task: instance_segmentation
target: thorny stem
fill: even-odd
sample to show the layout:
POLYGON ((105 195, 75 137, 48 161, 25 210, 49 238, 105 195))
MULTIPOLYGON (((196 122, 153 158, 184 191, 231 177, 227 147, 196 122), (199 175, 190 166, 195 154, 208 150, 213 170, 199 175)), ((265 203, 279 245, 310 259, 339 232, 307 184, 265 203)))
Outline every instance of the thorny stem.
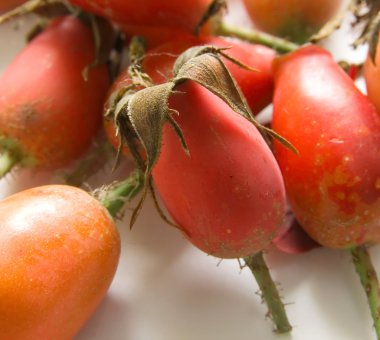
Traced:
POLYGON ((116 217, 124 205, 126 201, 129 201, 133 198, 142 190, 144 183, 144 176, 140 170, 136 170, 125 180, 120 182, 116 184, 110 189, 106 190, 105 195, 100 200, 101 204, 107 209, 111 216, 116 217))
POLYGON ((0 156, 0 178, 2 178, 11 171, 12 168, 18 163, 19 159, 12 154, 9 150, 2 150, 0 156))
POLYGON ((275 326, 275 332, 280 333, 287 333, 291 331, 292 327, 289 322, 286 313, 285 308, 278 291, 276 286, 272 279, 268 268, 265 262, 262 251, 258 253, 244 258, 245 263, 249 268, 254 276, 258 284, 261 291, 262 297, 269 309, 268 314, 272 320, 275 326))
POLYGON ((280 53, 284 53, 291 52, 299 48, 300 46, 287 40, 282 38, 276 37, 267 33, 252 29, 248 29, 228 24, 224 21, 220 21, 215 25, 215 29, 214 34, 226 36, 236 37, 240 39, 245 40, 249 42, 264 45, 270 47, 274 49, 280 53))
POLYGON ((378 340, 380 339, 380 292, 378 278, 366 246, 359 246, 350 250, 354 266, 356 271, 359 276, 362 286, 366 294, 371 313, 373 319, 376 335, 378 340))

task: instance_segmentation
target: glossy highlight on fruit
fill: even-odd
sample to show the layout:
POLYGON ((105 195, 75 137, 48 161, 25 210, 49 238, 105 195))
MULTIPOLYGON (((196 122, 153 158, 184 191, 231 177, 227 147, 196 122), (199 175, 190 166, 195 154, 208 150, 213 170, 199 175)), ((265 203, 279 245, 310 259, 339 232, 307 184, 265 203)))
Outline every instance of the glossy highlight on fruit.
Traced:
POLYGON ((199 85, 191 82, 187 82, 177 87, 177 91, 170 99, 170 108, 180 112, 176 120, 183 131, 190 155, 185 154, 175 133, 169 125, 164 126, 163 143, 159 159, 153 170, 153 179, 164 204, 176 224, 183 230, 186 237, 196 246, 207 253, 220 258, 237 258, 251 255, 264 249, 279 232, 284 217, 285 205, 285 192, 280 170, 268 146, 256 128, 245 118, 232 111, 221 99, 199 85))
POLYGON ((138 1, 126 0, 70 0, 70 2, 88 11, 118 23, 124 32, 130 37, 137 34, 144 37, 147 41, 149 46, 152 47, 185 33, 192 34, 203 15, 213 0, 184 0, 180 1, 166 0, 142 0, 138 1))
POLYGON ((275 154, 281 168, 291 206, 297 219, 310 236, 324 246, 335 248, 349 248, 368 243, 378 243, 380 239, 380 157, 380 118, 374 106, 357 88, 354 83, 337 64, 328 52, 317 46, 308 46, 276 60, 274 67, 275 85, 273 129, 291 142, 300 154, 297 156, 275 142, 275 154))
POLYGON ((120 252, 120 242, 119 235, 112 218, 99 202, 81 189, 60 185, 49 185, 26 190, 0 201, 1 224, 0 229, 0 326, 2 339, 24 340, 29 339, 72 339, 94 311, 104 296, 115 274, 120 252))

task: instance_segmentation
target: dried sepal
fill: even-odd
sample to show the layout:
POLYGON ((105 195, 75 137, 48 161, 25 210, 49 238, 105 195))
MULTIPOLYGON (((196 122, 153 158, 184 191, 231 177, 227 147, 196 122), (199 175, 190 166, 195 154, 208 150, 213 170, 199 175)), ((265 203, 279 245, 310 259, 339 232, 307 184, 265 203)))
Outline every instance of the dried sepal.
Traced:
POLYGON ((170 109, 169 108, 168 117, 167 115, 168 122, 174 130, 176 134, 179 138, 181 143, 182 148, 187 155, 189 156, 190 154, 186 141, 181 128, 179 125, 172 116, 173 113, 178 115, 179 114, 178 111, 170 109))
POLYGON ((209 90, 220 98, 236 112, 251 120, 254 120, 253 116, 241 91, 222 60, 217 54, 211 53, 206 53, 190 59, 179 69, 173 81, 176 86, 187 80, 196 82, 209 90))
POLYGON ((130 42, 128 46, 128 57, 130 64, 134 65, 139 64, 141 64, 145 56, 146 44, 146 43, 145 39, 141 36, 133 36, 130 41, 130 42))
POLYGON ((106 20, 102 18, 89 13, 82 13, 81 18, 90 26, 94 41, 95 52, 95 56, 91 63, 85 66, 82 72, 82 75, 85 81, 88 81, 88 75, 91 69, 98 65, 105 64, 109 61, 110 54, 114 47, 117 37, 117 33, 113 26, 106 20))
POLYGON ((223 50, 225 50, 229 48, 227 47, 216 47, 212 45, 199 45, 197 46, 193 46, 189 48, 180 54, 176 60, 173 66, 173 72, 174 76, 176 76, 184 64, 190 60, 197 57, 207 53, 209 53, 217 55, 223 50))
POLYGON ((152 177, 150 176, 148 183, 149 191, 151 195, 154 205, 161 218, 164 222, 170 226, 180 230, 188 236, 190 236, 188 231, 186 231, 181 228, 170 220, 162 209, 157 198, 153 185, 152 177))
POLYGON ((225 56, 221 54, 221 49, 210 46, 202 46, 192 48, 179 57, 179 61, 175 64, 174 69, 175 78, 173 80, 177 85, 187 80, 194 81, 206 88, 220 98, 236 112, 250 121, 265 137, 269 136, 277 140, 286 147, 297 154, 296 149, 292 146, 290 142, 273 131, 260 124, 254 117, 238 85, 233 78, 231 74, 221 58, 225 56))
POLYGON ((77 13, 78 9, 70 4, 66 1, 62 0, 29 0, 17 7, 5 13, 0 16, 0 25, 6 22, 28 14, 33 13, 41 16, 46 18, 50 18, 55 17, 59 15, 64 15, 70 13, 77 13))
POLYGON ((260 125, 259 128, 259 130, 263 132, 272 138, 273 138, 276 140, 288 149, 297 155, 299 155, 299 153, 297 149, 286 139, 272 129, 266 127, 262 125, 260 125))
POLYGON ((144 203, 147 196, 148 190, 147 182, 145 176, 144 177, 143 183, 144 183, 143 187, 143 191, 141 196, 135 208, 133 209, 129 224, 129 228, 132 229, 142 208, 144 203))
POLYGON ((194 46, 189 48, 181 54, 176 60, 173 67, 173 74, 176 76, 183 65, 189 60, 202 55, 210 53, 216 56, 221 56, 230 61, 236 65, 246 70, 257 72, 259 71, 243 63, 237 59, 230 56, 223 51, 229 50, 231 47, 218 47, 211 45, 201 45, 199 46, 194 46))
POLYGON ((376 55, 377 47, 379 39, 380 23, 380 12, 379 12, 373 21, 371 25, 370 31, 368 36, 369 52, 370 57, 374 65, 375 63, 376 65, 375 58, 376 60, 376 55))
POLYGON ((317 42, 327 38, 337 30, 341 27, 343 21, 352 10, 352 1, 347 7, 340 11, 331 19, 325 24, 314 34, 308 39, 312 43, 317 43, 317 42))
POLYGON ((145 50, 146 44, 144 38, 139 36, 133 36, 128 47, 128 56, 130 64, 128 68, 128 73, 131 79, 132 84, 136 86, 147 87, 154 85, 154 84, 151 78, 144 70, 142 66, 143 61, 145 57, 145 50))
POLYGON ((187 57, 182 56, 182 60, 177 63, 175 77, 171 80, 163 84, 150 86, 140 89, 132 86, 129 90, 115 95, 117 102, 114 106, 113 113, 118 133, 121 139, 122 145, 126 144, 130 150, 144 176, 144 184, 142 196, 133 212, 130 222, 131 228, 135 222, 148 193, 150 192, 156 205, 157 210, 165 222, 177 228, 179 227, 169 220, 159 206, 154 191, 151 172, 159 157, 161 149, 164 124, 169 123, 179 138, 185 153, 189 152, 181 127, 173 118, 173 114, 181 114, 169 107, 170 96, 176 92, 177 86, 186 81, 194 81, 207 89, 219 97, 236 112, 250 121, 265 135, 271 136, 277 139, 287 147, 296 152, 290 143, 273 131, 259 124, 254 118, 239 88, 221 58, 220 49, 207 47, 194 48, 188 52, 187 57), (141 154, 141 146, 145 152, 145 159, 141 154))
POLYGON ((144 71, 142 65, 145 55, 145 43, 143 38, 138 36, 133 36, 128 47, 128 55, 130 64, 127 70, 130 80, 129 85, 120 88, 112 93, 109 97, 105 114, 105 118, 114 119, 115 133, 119 139, 119 143, 113 169, 115 169, 119 162, 124 144, 126 144, 140 169, 144 171, 146 166, 144 158, 141 154, 140 146, 138 139, 128 115, 128 108, 129 102, 134 93, 135 93, 142 89, 153 85, 153 81, 151 79, 144 71))
POLYGON ((201 29, 206 23, 208 21, 213 17, 218 15, 222 15, 221 13, 225 11, 227 11, 228 6, 227 5, 227 1, 225 0, 213 0, 208 7, 205 12, 200 19, 196 26, 194 30, 194 35, 198 36, 201 30, 201 29))
POLYGON ((128 99, 127 97, 127 93, 131 91, 135 92, 134 91, 135 88, 133 84, 130 85, 125 87, 123 87, 115 91, 110 94, 106 104, 106 112, 105 110, 104 116, 109 119, 114 118, 120 110, 122 110, 128 99))
MULTIPOLYGON (((354 41, 353 45, 355 48, 362 44, 366 43, 370 43, 370 49, 373 49, 373 42, 371 41, 375 35, 377 35, 379 29, 380 13, 379 15, 380 7, 380 0, 351 0, 352 5, 351 9, 355 19, 353 26, 360 24, 363 25, 362 31, 358 38, 354 41)), ((376 51, 371 52, 371 57, 374 59, 376 51)))
POLYGON ((162 84, 153 86, 141 90, 133 94, 128 102, 127 114, 133 128, 141 144, 144 148, 147 156, 145 173, 147 179, 150 175, 151 171, 159 156, 162 137, 163 124, 168 120, 169 110, 169 98, 175 84, 172 82, 162 84))

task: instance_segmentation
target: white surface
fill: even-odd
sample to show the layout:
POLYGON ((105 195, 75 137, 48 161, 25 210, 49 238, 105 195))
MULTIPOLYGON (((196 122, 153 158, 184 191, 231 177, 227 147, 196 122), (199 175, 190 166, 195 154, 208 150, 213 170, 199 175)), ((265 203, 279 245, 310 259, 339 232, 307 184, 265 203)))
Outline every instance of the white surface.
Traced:
MULTIPOLYGON (((118 223, 122 238, 122 253, 116 277, 106 297, 93 316, 78 335, 75 340, 211 340, 215 339, 222 340, 371 340, 375 339, 370 316, 365 297, 348 255, 344 252, 325 249, 318 249, 302 255, 287 255, 271 250, 266 256, 275 281, 281 282, 281 292, 287 305, 287 312, 294 329, 291 335, 278 335, 273 333, 271 321, 265 319, 266 308, 256 293, 258 288, 249 270, 240 270, 237 260, 225 260, 221 262, 217 259, 206 255, 193 247, 176 231, 161 222, 150 201, 148 201, 133 230, 129 230, 126 222, 118 223)), ((60 174, 33 174, 25 170, 20 170, 0 181, 0 196, 4 197, 25 188, 60 181, 60 174)), ((1 71, 9 61, 12 55, 22 46, 20 34, 12 32, 11 25, 0 27, 1 71)), ((336 57, 359 61, 363 59, 365 51, 350 52, 348 36, 344 29, 333 37, 326 46, 333 51, 336 57)), ((375 265, 380 273, 380 247, 374 247, 371 251, 375 265)), ((239 22, 244 21, 237 12, 240 5, 236 0, 230 14, 232 18, 239 16, 239 22)), ((110 180, 101 174, 98 179, 93 181, 93 186, 110 180)), ((118 175, 124 172, 121 168, 118 175)))

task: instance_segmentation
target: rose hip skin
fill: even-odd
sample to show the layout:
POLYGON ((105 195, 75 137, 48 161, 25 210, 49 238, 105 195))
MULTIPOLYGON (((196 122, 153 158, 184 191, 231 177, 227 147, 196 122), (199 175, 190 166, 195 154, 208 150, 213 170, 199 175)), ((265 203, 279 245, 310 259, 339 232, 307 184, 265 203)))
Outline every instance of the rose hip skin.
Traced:
POLYGON ((83 79, 82 72, 85 67, 94 61, 95 51, 92 33, 88 27, 74 17, 67 16, 54 19, 45 30, 30 42, 15 58, 0 77, 0 133, 3 138, 0 143, 2 149, 16 148, 22 155, 21 164, 32 166, 41 169, 55 169, 68 164, 82 154, 89 146, 101 122, 103 102, 109 85, 107 70, 105 65, 100 65, 90 69, 88 82, 83 79))
POLYGON ((23 191, 0 201, 1 226, 0 231, 0 326, 2 339, 22 340, 57 339, 72 339, 92 314, 108 290, 116 270, 120 252, 120 238, 112 218, 99 202, 81 189, 60 185, 49 185, 23 191))
MULTIPOLYGON (((223 258, 232 258, 248 256, 260 251, 267 246, 280 230, 285 210, 285 197, 284 186, 280 171, 272 153, 260 134, 251 122, 234 112, 220 99, 199 85, 190 82, 186 82, 176 88, 170 99, 170 108, 179 112, 179 117, 174 117, 181 128, 190 151, 189 157, 181 147, 179 139, 172 129, 166 124, 163 134, 163 144, 159 159, 153 170, 153 179, 164 203, 174 220, 193 244, 209 254, 223 258)), ((144 70, 152 77, 154 82, 161 83, 172 76, 172 70, 175 58, 189 46, 199 45, 199 41, 209 44, 220 39, 200 40, 191 39, 168 44, 148 52, 144 62, 144 70)), ((247 76, 258 77, 258 84, 262 81, 260 72, 241 70, 235 67, 241 80, 244 71, 247 76)), ((114 85, 114 89, 130 84, 128 74, 124 73, 114 85)), ((269 83, 269 94, 272 89, 271 76, 265 74, 263 84, 269 83)), ((233 55, 233 47, 230 54, 236 58, 240 56, 238 47, 237 55, 233 55)), ((273 51, 267 55, 273 60, 273 51)), ((108 134, 112 129, 106 124, 108 134)))
POLYGON ((273 129, 291 142, 299 152, 298 156, 275 142, 275 154, 283 174, 290 203, 299 222, 311 237, 323 245, 334 248, 348 248, 367 243, 375 243, 380 241, 380 119, 375 108, 365 96, 358 90, 353 82, 335 62, 330 54, 321 48, 314 46, 308 46, 276 60, 274 65, 275 85, 273 129))
POLYGON ((207 36, 196 38, 187 36, 183 36, 181 40, 174 40, 151 50, 147 50, 147 55, 144 61, 144 68, 150 75, 156 83, 160 83, 172 77, 172 66, 179 54, 180 54, 190 47, 200 45, 209 45, 226 48, 225 53, 255 70, 254 71, 245 69, 226 59, 223 59, 228 69, 243 93, 250 107, 254 114, 258 113, 264 108, 271 103, 273 92, 273 88, 272 63, 276 55, 274 50, 264 46, 251 44, 240 41, 230 41, 219 37, 207 36))
MULTIPOLYGON (((88 11, 118 23, 123 31, 129 37, 136 35, 144 36, 148 43, 148 47, 153 47, 181 34, 192 34, 201 18, 213 0, 184 0, 180 1, 166 0, 142 0, 138 1, 126 0, 68 0, 72 3, 88 11)), ((209 28, 207 28, 203 31, 208 32, 209 28)))
POLYGON ((246 9, 253 22, 258 28, 275 35, 279 36, 301 43, 305 42, 311 35, 315 33, 337 13, 342 3, 342 0, 251 0, 243 0, 246 9))
MULTIPOLYGON (((189 36, 182 36, 182 40, 174 40, 153 49, 147 51, 144 61, 143 67, 156 83, 161 83, 173 77, 172 71, 174 62, 179 55, 191 46, 204 45, 214 45, 220 47, 231 47, 224 52, 255 70, 255 71, 244 69, 229 61, 224 59, 226 65, 243 93, 253 113, 257 114, 271 102, 273 94, 273 80, 271 67, 273 59, 275 58, 275 51, 264 46, 248 44, 243 42, 234 42, 216 37, 205 37, 197 38, 189 36)), ((128 71, 123 71, 110 89, 106 106, 106 111, 109 107, 109 101, 113 94, 123 87, 130 86, 130 81, 128 71)), ((104 127, 111 144, 117 148, 120 140, 115 135, 115 131, 112 120, 104 119, 104 127)), ((129 153, 128 149, 124 147, 123 151, 127 156, 129 153)))
POLYGON ((181 127, 191 155, 186 155, 182 149, 179 141, 172 128, 166 124, 164 128, 163 144, 159 159, 153 170, 153 179, 161 198, 173 219, 185 233, 186 237, 196 246, 207 253, 222 258, 236 258, 251 255, 264 249, 276 235, 279 230, 284 216, 285 206, 285 195, 282 177, 277 164, 269 148, 255 127, 247 120, 231 110, 224 102, 198 84, 187 82, 178 87, 177 92, 170 98, 170 107, 180 113, 176 120, 181 127))

